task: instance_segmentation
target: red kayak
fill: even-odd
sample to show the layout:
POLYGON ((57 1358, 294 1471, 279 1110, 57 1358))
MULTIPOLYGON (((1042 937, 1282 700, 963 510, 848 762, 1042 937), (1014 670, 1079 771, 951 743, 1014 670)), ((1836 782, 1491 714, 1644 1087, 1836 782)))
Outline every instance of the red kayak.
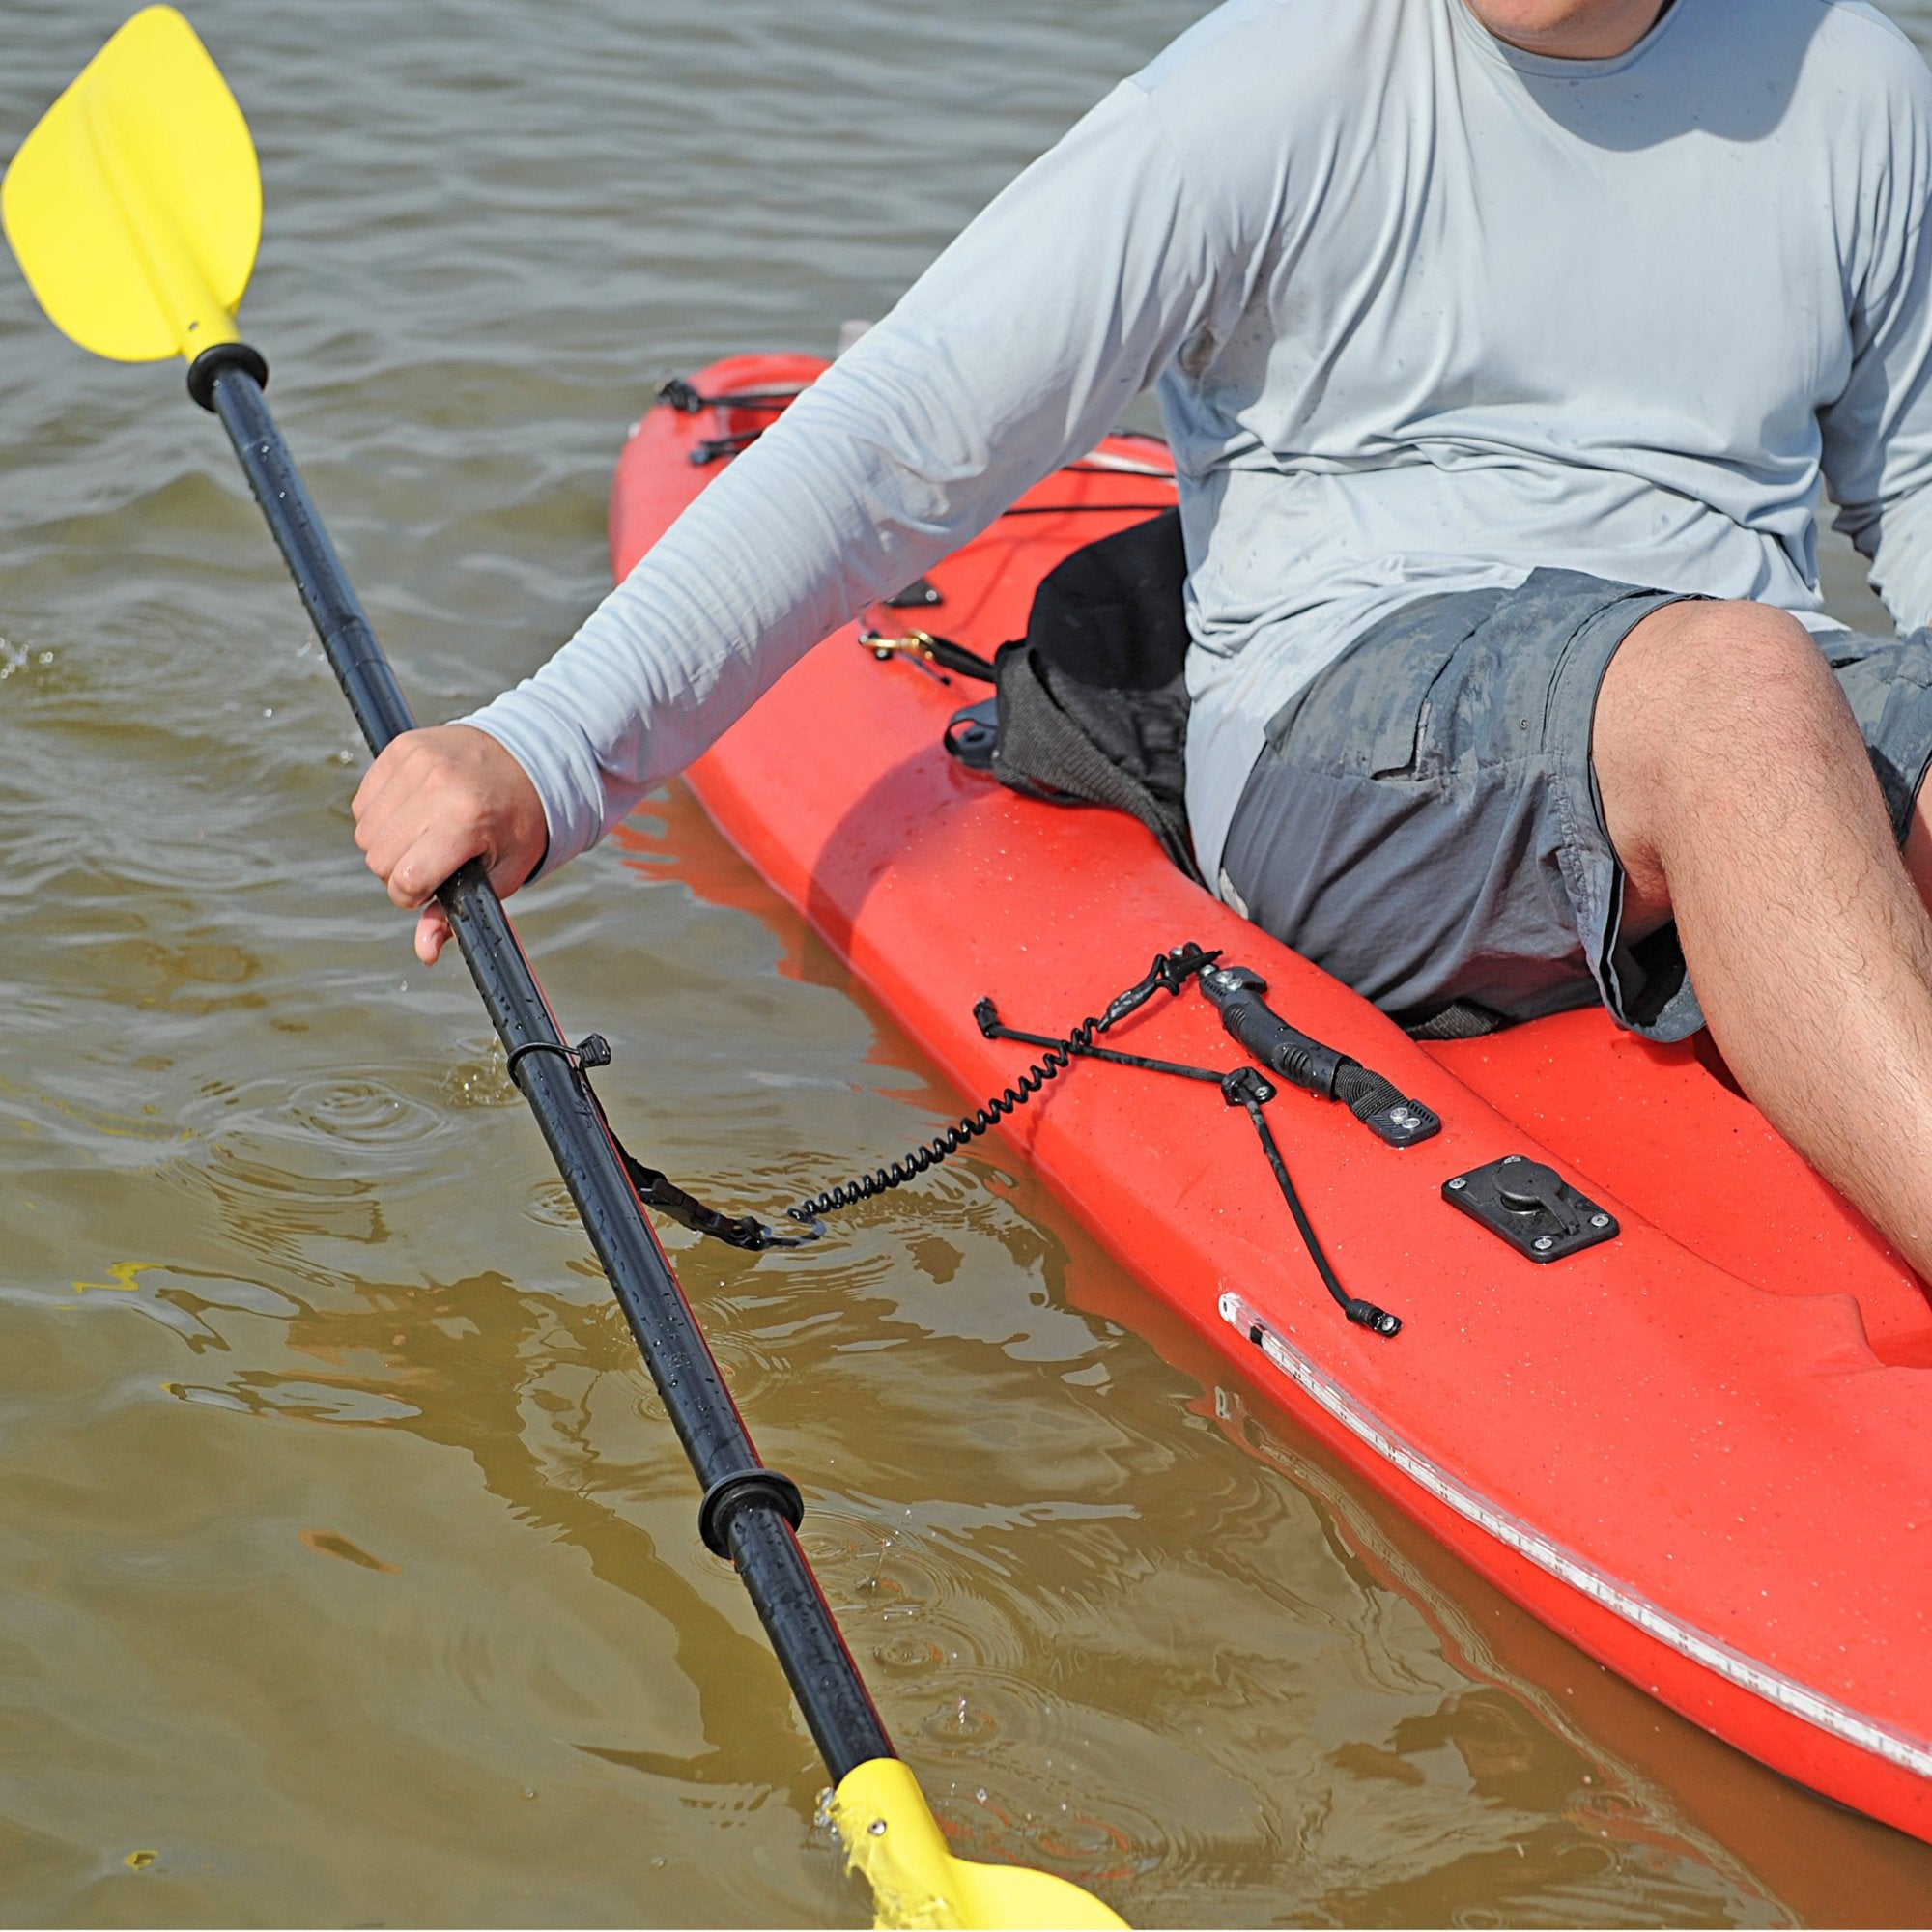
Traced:
MULTIPOLYGON (((1576 1011, 1476 1039, 1425 1044, 1183 877, 1132 818, 1026 801, 951 758, 941 733, 980 688, 947 683, 895 651, 882 660, 847 628, 806 658, 689 776, 706 810, 767 881, 801 911, 961 1091, 975 1099, 1011 1084, 1037 1050, 982 1036, 974 1009, 988 994, 1013 1025, 1063 1033, 1186 941, 1255 970, 1275 1011, 1441 1117, 1439 1135, 1392 1147, 1341 1105, 1285 1084, 1262 1111, 1346 1292, 1400 1313, 1394 1339, 1346 1321, 1319 1277, 1247 1115, 1213 1087, 1083 1060, 1002 1129, 1121 1263, 1396 1505, 1536 1616, 1670 1707, 1808 1787, 1932 1840, 1932 1303, 1878 1234, 1811 1173, 1741 1094, 1707 1039, 1662 1047, 1617 1031, 1601 1009, 1576 1011), (1490 1224, 1540 1214, 1508 1196, 1511 1155, 1519 1172, 1549 1169, 1617 1231, 1547 1264, 1490 1224), (1455 1209, 1457 1180, 1487 1193, 1489 1219, 1455 1209)), ((1024 633, 1036 584, 1067 553, 1172 499, 1159 444, 1123 438, 1101 446, 1122 468, 1062 471, 931 575, 942 603, 913 619, 983 653, 1024 633)), ((725 359, 692 380, 703 408, 654 408, 623 451, 611 500, 611 550, 620 576, 822 361, 793 355, 725 359)), ((1242 1058, 1208 997, 1195 987, 1152 1000, 1105 1041, 1134 1054, 1226 1070, 1242 1058)), ((868 620, 900 636, 907 613, 878 611, 868 620)))

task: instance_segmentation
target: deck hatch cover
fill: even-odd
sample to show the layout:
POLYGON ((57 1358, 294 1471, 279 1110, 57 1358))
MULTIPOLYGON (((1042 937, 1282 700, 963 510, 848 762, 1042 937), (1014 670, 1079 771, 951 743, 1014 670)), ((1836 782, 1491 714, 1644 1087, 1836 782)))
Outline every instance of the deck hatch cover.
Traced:
POLYGON ((1553 1168, 1520 1154, 1511 1154, 1445 1180, 1441 1194, 1448 1203, 1492 1231, 1527 1259, 1540 1264, 1552 1263, 1616 1236, 1620 1229, 1614 1217, 1565 1180, 1553 1168))

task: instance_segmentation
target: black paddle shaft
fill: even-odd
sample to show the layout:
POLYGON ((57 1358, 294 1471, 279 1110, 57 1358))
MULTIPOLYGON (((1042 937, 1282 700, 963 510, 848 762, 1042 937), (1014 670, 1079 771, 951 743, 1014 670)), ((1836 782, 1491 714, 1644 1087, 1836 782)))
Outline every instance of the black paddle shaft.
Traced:
MULTIPOLYGON (((577 1054, 566 1045, 481 863, 472 859, 438 892, 459 946, 674 1427, 705 1494, 699 1521, 708 1545, 735 1562, 835 1782, 860 1763, 895 1754, 796 1539, 798 1492, 788 1479, 764 1469, 666 1256, 636 1197, 577 1054)), ((416 724, 263 397, 267 364, 246 345, 229 344, 205 352, 189 369, 189 390, 225 427, 331 666, 373 753, 416 724)))

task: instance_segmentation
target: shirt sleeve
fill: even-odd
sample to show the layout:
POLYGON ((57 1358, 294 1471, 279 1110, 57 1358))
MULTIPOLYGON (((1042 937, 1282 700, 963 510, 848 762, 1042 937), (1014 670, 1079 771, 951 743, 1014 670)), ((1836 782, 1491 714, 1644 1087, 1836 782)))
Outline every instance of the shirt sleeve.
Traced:
POLYGON ((546 874, 604 836, 650 786, 696 757, 811 645, 976 535, 1031 484, 1094 445, 1188 338, 1244 298, 1246 240, 1227 233, 1230 196, 1213 196, 1214 217, 1203 216, 1149 94, 1124 82, 988 208, 881 321, 712 484, 539 672, 464 721, 496 736, 528 772, 544 803, 550 837, 546 874))
POLYGON ((1870 582, 1902 632, 1932 621, 1932 239, 1925 222, 1932 180, 1927 155, 1932 146, 1932 96, 1916 54, 1911 61, 1918 86, 1892 117, 1881 186, 1866 197, 1871 226, 1854 269, 1851 315, 1852 370, 1844 390, 1820 413, 1826 488, 1837 507, 1835 526, 1870 562, 1870 582))

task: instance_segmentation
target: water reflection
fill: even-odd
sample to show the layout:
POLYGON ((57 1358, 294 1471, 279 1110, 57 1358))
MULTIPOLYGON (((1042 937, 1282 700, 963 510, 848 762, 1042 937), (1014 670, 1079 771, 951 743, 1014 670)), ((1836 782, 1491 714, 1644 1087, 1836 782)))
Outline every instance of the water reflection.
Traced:
MULTIPOLYGON (((0 1911, 14 1922, 821 1923, 863 1918, 815 1812, 823 1776, 735 1579, 698 1545, 691 1477, 461 975, 422 972, 349 843, 346 803, 361 755, 222 445, 165 372, 97 365, 53 340, 17 287, 0 305, 0 890, 5 1259, 0 1283, 0 1715, 18 1769, 0 1797, 0 1911)), ((1071 1226, 1002 1146, 981 1147, 910 1192, 867 1205, 822 1248, 753 1260, 665 1234, 763 1452, 808 1490, 808 1548, 885 1713, 963 1850, 1039 1863, 1093 1884, 1143 1922, 1712 1922, 1925 1916, 1928 1854, 1784 1787, 1596 1672, 1360 1494, 1071 1226)), ((862 0, 707 9, 480 0, 463 12, 207 0, 194 16, 253 117, 268 172, 269 234, 247 322, 271 351, 278 411, 422 714, 463 709, 533 665, 599 593, 611 454, 657 377, 735 347, 829 344, 845 315, 877 313, 970 210, 1128 65, 1203 11, 1193 0, 1048 0, 942 14, 862 0)), ((599 1091, 637 1151, 733 1210, 765 1214, 931 1130, 957 1102, 674 789, 519 913, 565 1026, 617 1042, 599 1091)), ((0 94, 8 145, 119 15, 93 6, 15 12, 0 94)))

